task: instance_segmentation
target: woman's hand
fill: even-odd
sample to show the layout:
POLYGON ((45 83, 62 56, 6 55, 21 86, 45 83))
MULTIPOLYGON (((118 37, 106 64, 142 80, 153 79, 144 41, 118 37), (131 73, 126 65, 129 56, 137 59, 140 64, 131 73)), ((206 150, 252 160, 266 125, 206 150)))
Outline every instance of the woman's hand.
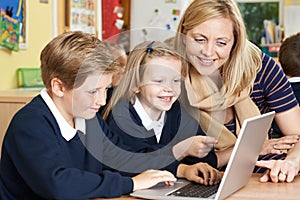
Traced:
POLYGON ((294 147, 295 143, 299 142, 299 136, 297 135, 290 135, 275 139, 270 139, 265 141, 261 151, 260 155, 273 154, 278 154, 287 153, 287 149, 288 150, 294 147))
POLYGON ((176 179, 173 174, 167 171, 157 170, 148 170, 132 178, 134 187, 132 191, 136 191, 142 189, 146 189, 151 187, 161 182, 165 182, 166 185, 173 185, 176 180, 176 179))
POLYGON ((173 151, 174 155, 177 160, 180 160, 187 156, 191 156, 199 158, 205 157, 213 148, 213 147, 217 142, 217 141, 214 137, 206 136, 192 136, 180 142, 173 147, 173 151))
POLYGON ((209 164, 205 163, 199 163, 192 165, 180 164, 177 171, 177 176, 180 178, 185 178, 188 180, 196 182, 201 184, 208 185, 214 185, 220 182, 222 177, 222 174, 216 169, 210 166, 209 164))
POLYGON ((287 159, 285 160, 273 160, 261 161, 257 161, 256 165, 260 167, 264 167, 269 169, 260 179, 261 182, 266 182, 271 181, 276 183, 279 182, 291 182, 295 179, 293 178, 298 175, 299 167, 299 162, 296 160, 287 159))

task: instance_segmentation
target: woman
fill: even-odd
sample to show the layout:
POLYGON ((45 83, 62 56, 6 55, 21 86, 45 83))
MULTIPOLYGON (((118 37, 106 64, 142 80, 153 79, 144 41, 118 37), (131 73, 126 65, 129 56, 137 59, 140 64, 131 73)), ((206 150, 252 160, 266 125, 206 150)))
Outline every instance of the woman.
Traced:
POLYGON ((285 136, 279 139, 271 139, 266 141, 262 150, 261 155, 276 154, 283 157, 288 150, 285 160, 260 161, 256 164, 261 167, 265 167, 271 169, 261 179, 262 183, 270 180, 274 182, 283 181, 291 182, 299 171, 300 159, 300 147, 298 135, 300 131, 300 112, 298 104, 288 81, 281 69, 268 55, 264 54, 255 45, 248 41, 244 23, 239 10, 234 0, 194 0, 185 12, 180 22, 176 36, 175 47, 184 58, 184 69, 186 96, 183 100, 188 100, 192 109, 198 111, 192 115, 198 119, 201 126, 207 134, 219 138, 216 147, 218 159, 218 166, 223 166, 227 164, 230 155, 241 125, 244 119, 273 110, 276 112, 275 120, 285 136))

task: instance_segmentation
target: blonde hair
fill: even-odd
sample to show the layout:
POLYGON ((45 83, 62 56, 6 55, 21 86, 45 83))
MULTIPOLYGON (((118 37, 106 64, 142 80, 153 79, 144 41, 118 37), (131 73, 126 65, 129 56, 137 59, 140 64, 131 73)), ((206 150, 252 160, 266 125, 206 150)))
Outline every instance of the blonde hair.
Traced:
MULTIPOLYGON (((196 26, 208 20, 223 17, 229 17, 232 21, 233 27, 234 43, 230 53, 230 58, 220 69, 221 74, 226 94, 223 94, 227 97, 234 96, 238 96, 242 90, 246 88, 250 91, 253 86, 257 73, 260 69, 262 64, 261 52, 259 48, 247 40, 246 30, 242 16, 234 0, 194 0, 189 6, 182 17, 180 22, 178 28, 175 40, 175 49, 184 57, 183 64, 184 71, 183 72, 184 77, 189 75, 192 64, 188 62, 185 48, 184 38, 188 32, 196 26)), ((198 74, 196 75, 200 76, 202 75, 198 74)))
POLYGON ((145 68, 143 66, 151 59, 159 57, 173 58, 180 60, 180 56, 171 48, 164 43, 159 41, 147 41, 139 44, 129 53, 127 63, 125 68, 125 72, 118 86, 114 92, 110 101, 104 113, 103 118, 106 119, 112 109, 120 100, 124 99, 134 104, 135 97, 138 90, 142 84, 144 73, 145 68))
POLYGON ((122 56, 126 56, 127 57, 125 49, 120 45, 116 43, 114 43, 110 41, 106 40, 107 41, 103 41, 103 45, 105 45, 109 51, 114 61, 115 60, 120 63, 120 68, 122 68, 125 66, 121 64, 119 60, 122 56))
POLYGON ((51 86, 50 82, 54 78, 59 78, 67 89, 71 89, 76 88, 83 84, 83 83, 89 75, 105 73, 114 73, 117 69, 116 63, 113 62, 108 50, 95 35, 78 31, 69 31, 57 36, 45 46, 40 55, 42 77, 44 84, 48 90, 51 86))

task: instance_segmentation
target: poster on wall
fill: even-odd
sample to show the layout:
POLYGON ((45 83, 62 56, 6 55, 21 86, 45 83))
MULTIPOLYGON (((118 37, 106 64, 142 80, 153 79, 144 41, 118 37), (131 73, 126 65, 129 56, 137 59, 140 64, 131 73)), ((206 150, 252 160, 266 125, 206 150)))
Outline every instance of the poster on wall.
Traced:
POLYGON ((0 45, 14 51, 18 51, 19 49, 19 41, 20 29, 20 25, 19 21, 7 15, 5 11, 1 9, 0 22, 0 45))
POLYGON ((1 12, 0 17, 1 17, 0 22, 0 45, 7 48, 11 50, 18 51, 19 49, 19 44, 25 44, 26 40, 26 34, 25 36, 26 30, 26 21, 25 10, 26 0, 10 0, 8 1, 0 0, 0 8, 1 12))
POLYGON ((96 25, 95 18, 95 0, 71 0, 70 3, 70 30, 74 31, 75 30, 79 30, 81 31, 90 33, 95 34, 96 32, 95 23, 96 25))

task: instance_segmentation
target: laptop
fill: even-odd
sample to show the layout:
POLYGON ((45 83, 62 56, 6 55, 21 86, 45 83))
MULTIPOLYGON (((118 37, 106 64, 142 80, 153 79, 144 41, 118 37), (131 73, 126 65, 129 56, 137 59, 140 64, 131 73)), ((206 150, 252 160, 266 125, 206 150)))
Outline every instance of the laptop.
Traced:
POLYGON ((266 138, 275 114, 275 112, 273 111, 252 118, 246 119, 243 124, 236 142, 222 179, 219 185, 213 186, 207 186, 190 182, 185 179, 180 179, 174 183, 174 186, 167 186, 162 182, 151 188, 134 192, 129 195, 140 198, 157 200, 161 199, 184 200, 191 200, 212 199, 219 200, 224 199, 246 185, 250 179, 261 149, 266 138), (204 187, 204 191, 208 191, 210 188, 215 189, 214 194, 207 197, 199 196, 185 196, 184 194, 190 192, 183 192, 179 190, 185 187, 189 187, 191 185, 196 185, 196 187, 204 187))

